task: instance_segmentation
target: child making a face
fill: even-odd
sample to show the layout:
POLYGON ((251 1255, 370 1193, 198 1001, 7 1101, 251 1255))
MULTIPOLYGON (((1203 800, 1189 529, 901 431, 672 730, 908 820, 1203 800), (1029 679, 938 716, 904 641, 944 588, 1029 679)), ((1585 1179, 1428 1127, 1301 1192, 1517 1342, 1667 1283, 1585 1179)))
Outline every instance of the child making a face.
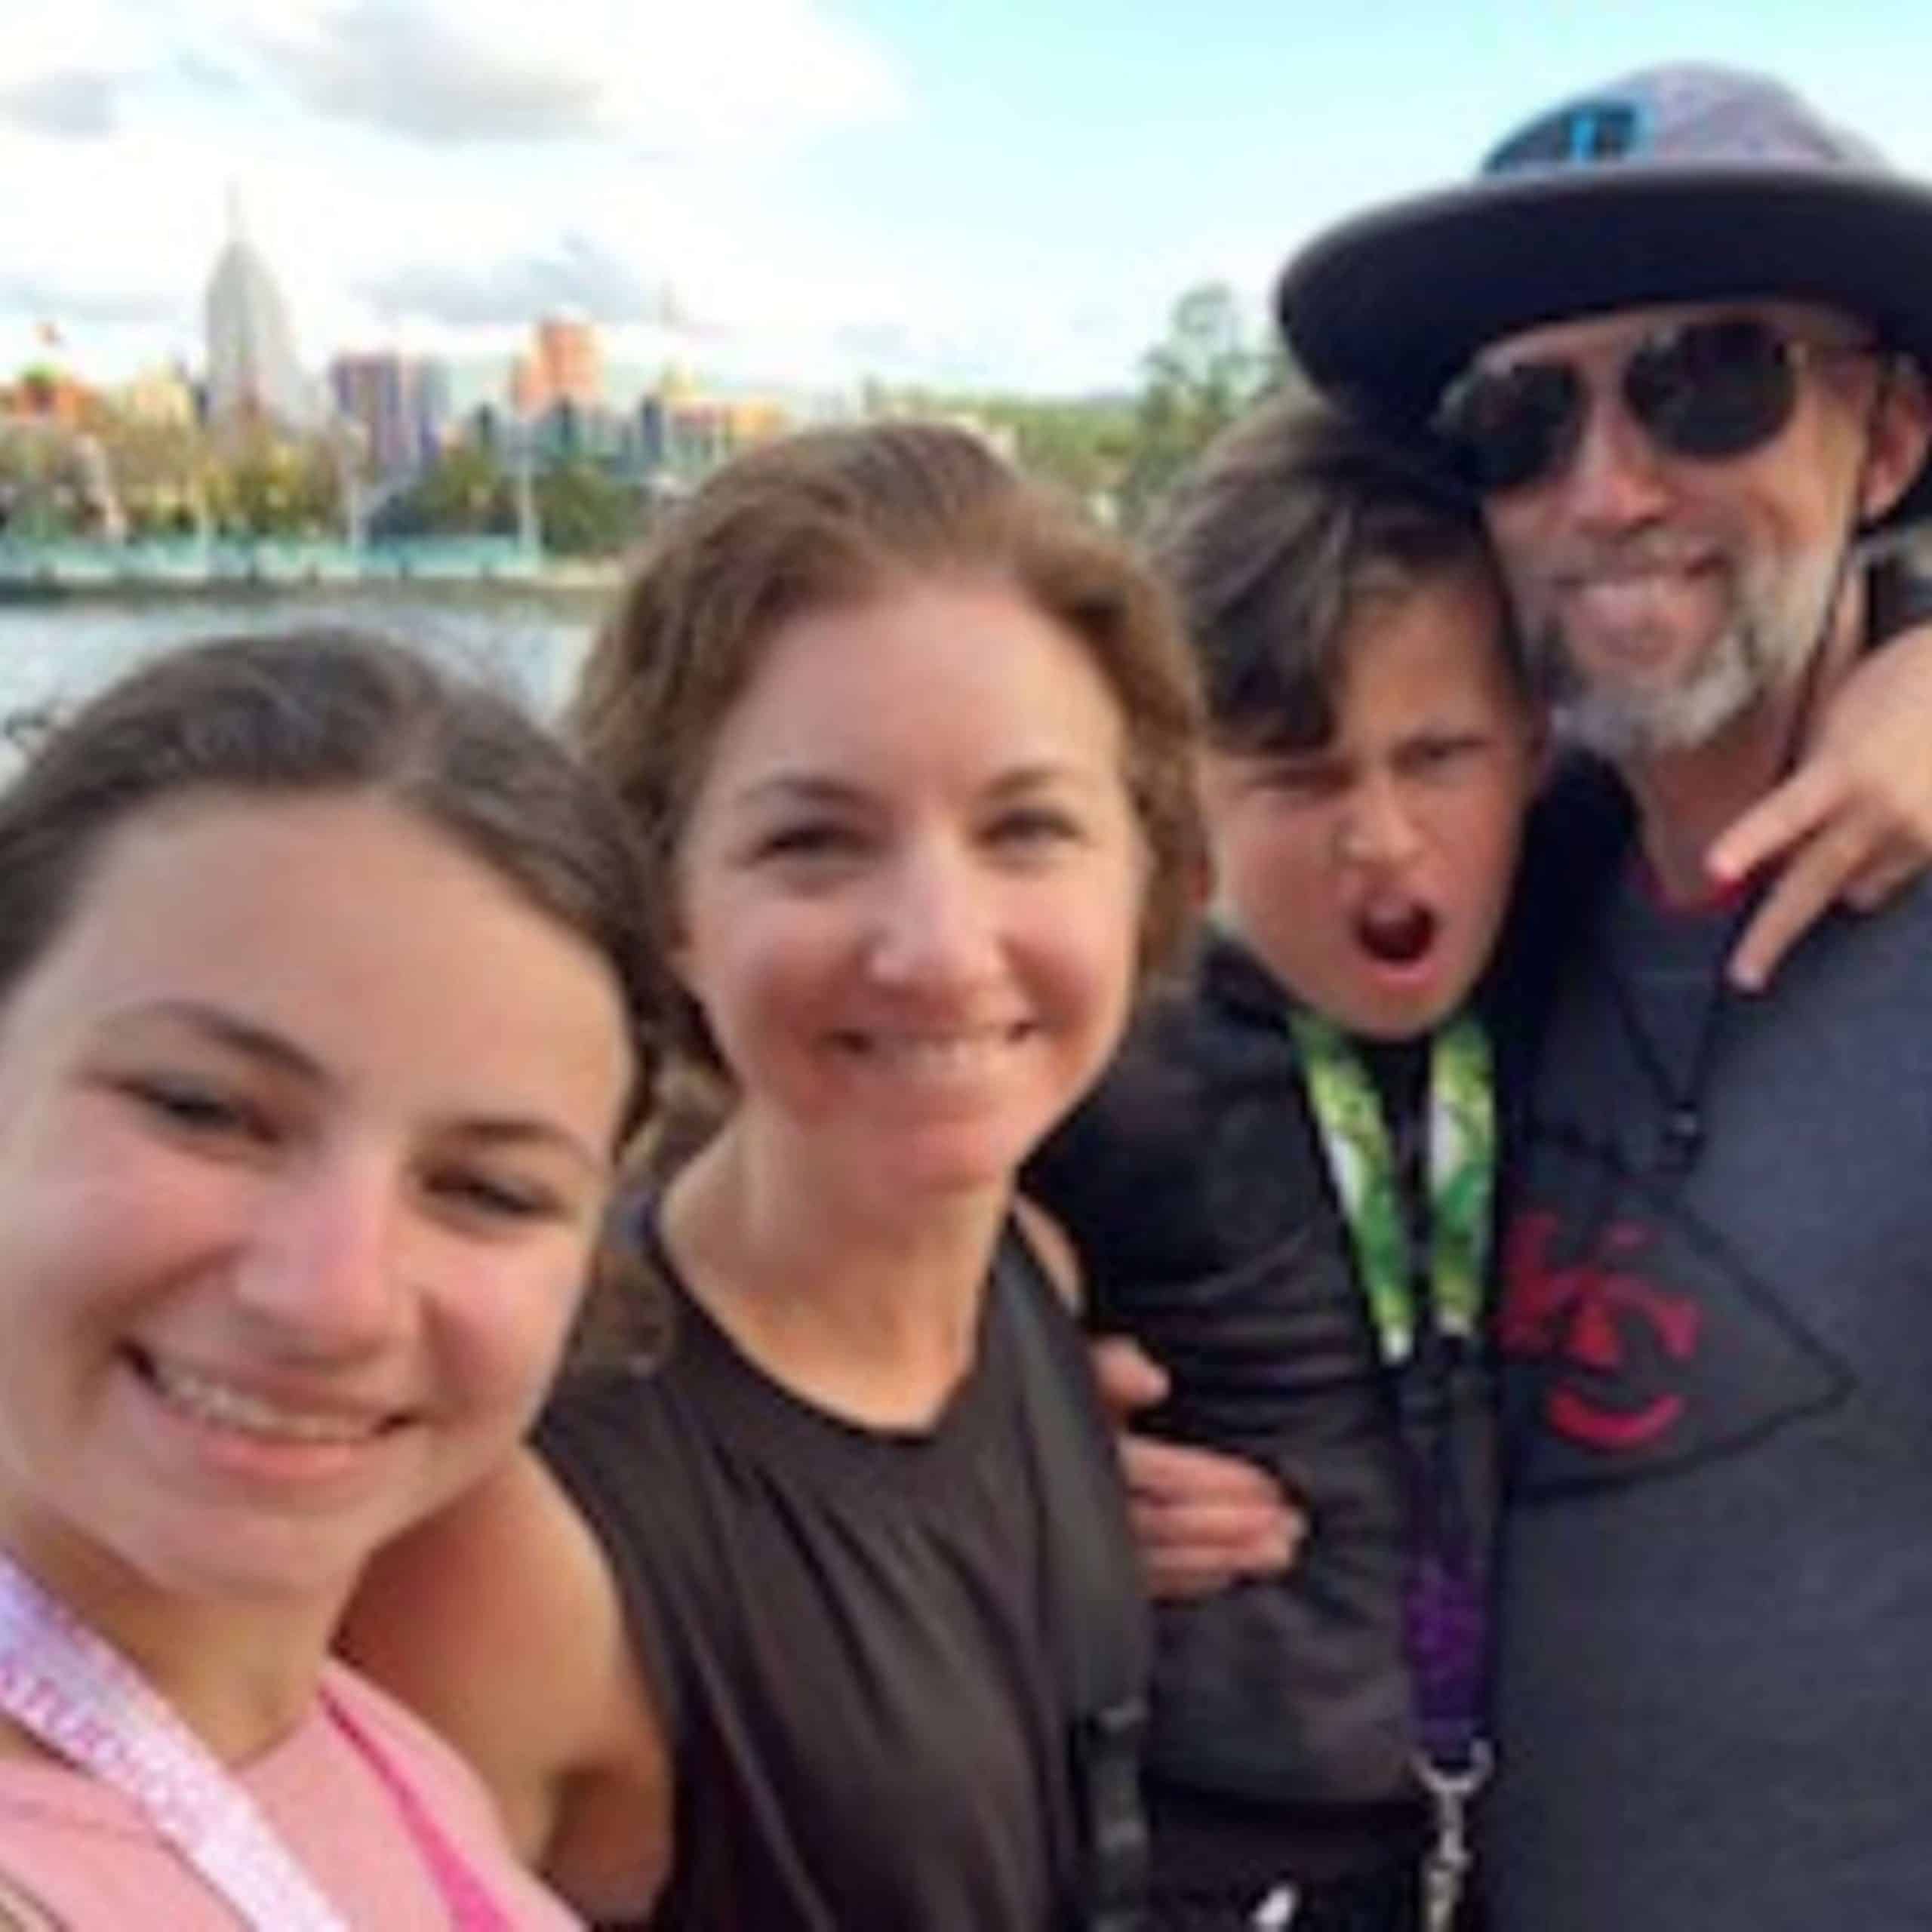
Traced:
POLYGON ((1161 1607, 1149 1771, 1157 1927, 1377 1927, 1417 1922, 1420 1858, 1435 1843, 1429 1786, 1450 1795, 1479 1769, 1482 1583, 1494 1459, 1478 1346, 1502 1109, 1483 996, 1541 766, 1542 730, 1474 509, 1454 488, 1339 417, 1273 404, 1212 451, 1171 515, 1160 545, 1204 673, 1210 721, 1201 778, 1217 889, 1189 980, 1146 1014, 1103 1085, 1034 1166, 1029 1191, 1061 1220, 1082 1256, 1094 1327, 1131 1334, 1169 1373, 1169 1395, 1148 1423, 1160 1435, 1239 1454, 1270 1471, 1308 1514, 1311 1534, 1286 1573, 1161 1607))

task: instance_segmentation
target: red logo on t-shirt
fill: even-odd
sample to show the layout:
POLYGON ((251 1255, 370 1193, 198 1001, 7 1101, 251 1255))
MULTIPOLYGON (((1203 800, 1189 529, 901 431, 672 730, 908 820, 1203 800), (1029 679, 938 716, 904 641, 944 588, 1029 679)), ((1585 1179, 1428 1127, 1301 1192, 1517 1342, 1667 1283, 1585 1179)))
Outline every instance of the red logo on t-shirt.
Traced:
POLYGON ((1555 1434, 1586 1448, 1617 1454, 1651 1447, 1667 1435, 1684 1416, 1687 1398, 1669 1373, 1672 1365, 1690 1364, 1700 1344, 1703 1313, 1694 1300, 1661 1289, 1632 1267, 1653 1241, 1651 1232, 1633 1221, 1614 1221, 1602 1229, 1592 1251, 1566 1266, 1552 1258, 1560 1223, 1555 1214, 1535 1211, 1519 1215, 1511 1229, 1504 1255, 1505 1297, 1497 1331, 1506 1355, 1548 1362, 1555 1377, 1541 1398, 1543 1421, 1555 1434), (1640 1336, 1650 1346, 1632 1346, 1640 1336))

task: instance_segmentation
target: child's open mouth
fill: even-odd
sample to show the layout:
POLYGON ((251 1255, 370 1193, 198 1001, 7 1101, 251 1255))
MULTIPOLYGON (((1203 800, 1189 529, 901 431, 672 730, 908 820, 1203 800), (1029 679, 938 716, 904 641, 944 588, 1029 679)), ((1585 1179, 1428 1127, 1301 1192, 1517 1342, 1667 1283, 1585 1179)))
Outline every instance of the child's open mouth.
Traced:
POLYGON ((1355 931, 1358 943, 1377 964, 1398 970, 1414 967, 1426 957, 1433 944, 1441 922, 1436 913, 1419 901, 1381 902, 1362 909, 1355 918, 1355 931))

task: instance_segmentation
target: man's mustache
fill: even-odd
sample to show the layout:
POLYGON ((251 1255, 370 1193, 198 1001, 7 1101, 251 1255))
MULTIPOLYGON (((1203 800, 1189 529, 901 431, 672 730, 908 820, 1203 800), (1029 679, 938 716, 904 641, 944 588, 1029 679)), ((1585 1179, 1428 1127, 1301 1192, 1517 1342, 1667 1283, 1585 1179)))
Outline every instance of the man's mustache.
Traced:
POLYGON ((1629 581, 1657 575, 1675 574, 1724 561, 1727 547, 1713 536, 1675 531, 1638 531, 1603 540, 1572 539, 1538 560, 1531 574, 1537 586, 1562 591, 1592 583, 1629 581))

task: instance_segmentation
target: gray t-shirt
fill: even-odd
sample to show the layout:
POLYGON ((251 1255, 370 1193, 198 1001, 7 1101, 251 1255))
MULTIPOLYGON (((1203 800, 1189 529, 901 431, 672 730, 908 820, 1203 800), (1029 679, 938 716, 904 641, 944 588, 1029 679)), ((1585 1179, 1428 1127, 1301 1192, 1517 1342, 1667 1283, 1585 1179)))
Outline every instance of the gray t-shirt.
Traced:
POLYGON ((1500 1576, 1498 1717, 1504 1757, 1487 1817, 1496 1932, 1718 1932, 1932 1924, 1932 890, 1921 885, 1875 918, 1836 917, 1795 951, 1767 995, 1724 998, 1706 1037, 1709 992, 1736 921, 1725 912, 1666 912, 1634 875, 1607 897, 1600 933, 1555 1014, 1507 1241, 1500 1321, 1512 1483, 1500 1576), (1695 1085, 1706 1134, 1696 1164, 1675 1177, 1660 1167, 1668 1097, 1695 1085))

